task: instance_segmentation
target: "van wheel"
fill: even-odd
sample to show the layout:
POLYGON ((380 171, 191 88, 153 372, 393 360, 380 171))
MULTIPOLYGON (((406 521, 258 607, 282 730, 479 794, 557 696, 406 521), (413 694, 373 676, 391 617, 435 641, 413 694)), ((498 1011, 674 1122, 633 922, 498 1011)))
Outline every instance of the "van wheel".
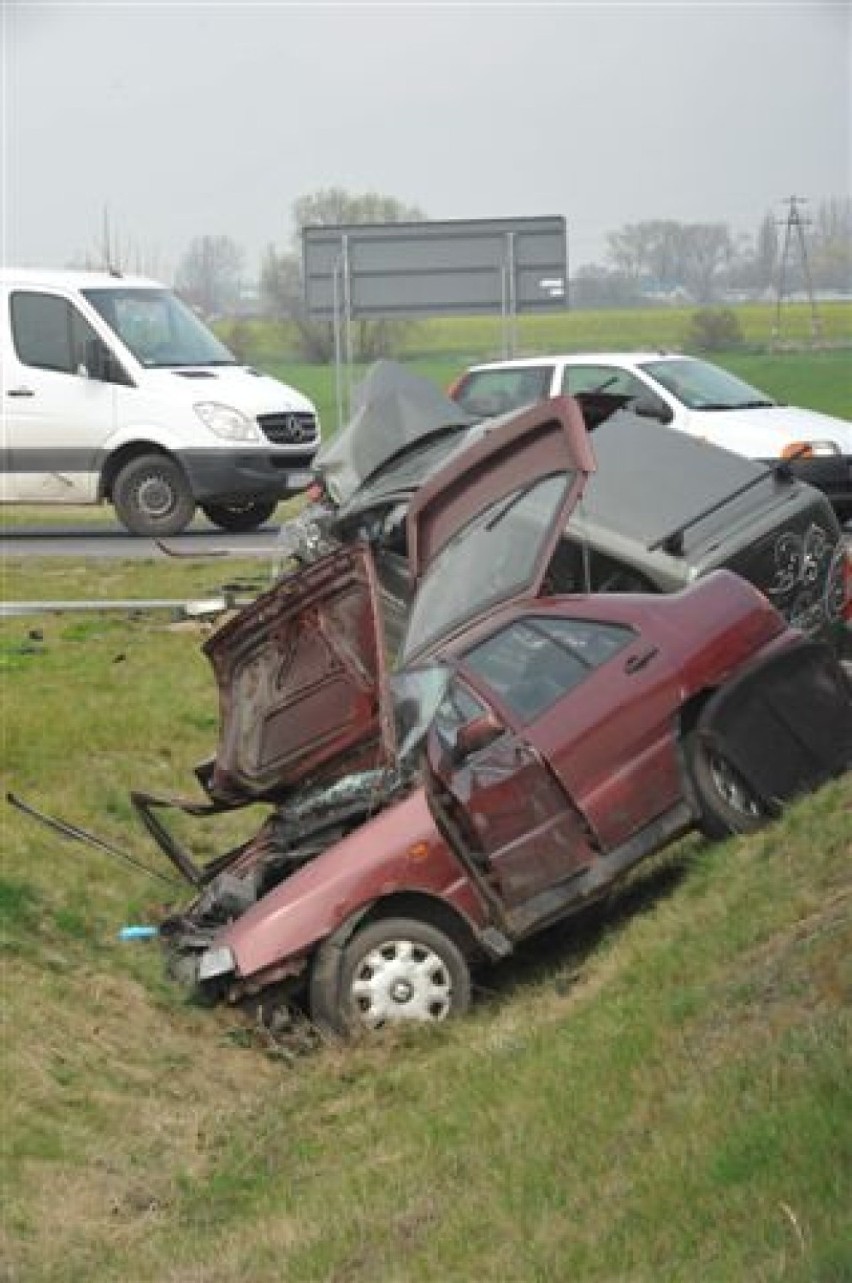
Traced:
POLYGON ((382 919, 356 931, 342 950, 332 945, 321 946, 313 967, 310 988, 310 1014, 315 1023, 342 1034, 374 1029, 404 1021, 435 1022, 464 1013, 470 1005, 471 988, 469 967, 460 949, 443 931, 417 919, 382 919))
POLYGON ((709 746, 693 732, 685 742, 686 757, 701 809, 700 828, 705 835, 714 839, 722 839, 731 835, 752 832, 761 827, 769 817, 767 809, 722 751, 709 746))
POLYGON ((206 503, 200 505, 203 512, 212 523, 227 531, 240 532, 253 530, 264 524, 275 511, 278 505, 278 500, 248 500, 219 503, 206 503))
POLYGON ((117 475, 113 488, 113 502, 119 519, 131 533, 151 536, 174 535, 184 530, 194 515, 195 503, 184 475, 178 464, 167 456, 159 454, 138 456, 125 464, 117 475))

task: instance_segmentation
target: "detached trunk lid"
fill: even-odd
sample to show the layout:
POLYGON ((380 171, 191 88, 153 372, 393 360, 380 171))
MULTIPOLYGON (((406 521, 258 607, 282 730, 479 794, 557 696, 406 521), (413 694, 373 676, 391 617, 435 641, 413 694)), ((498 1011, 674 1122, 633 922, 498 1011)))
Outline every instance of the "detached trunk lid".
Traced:
POLYGON ((212 636, 203 648, 213 667, 219 691, 221 734, 207 788, 214 799, 231 802, 267 798, 279 800, 305 783, 331 784, 349 773, 391 765, 395 759, 393 723, 374 566, 369 549, 361 544, 335 552, 276 584, 212 636))

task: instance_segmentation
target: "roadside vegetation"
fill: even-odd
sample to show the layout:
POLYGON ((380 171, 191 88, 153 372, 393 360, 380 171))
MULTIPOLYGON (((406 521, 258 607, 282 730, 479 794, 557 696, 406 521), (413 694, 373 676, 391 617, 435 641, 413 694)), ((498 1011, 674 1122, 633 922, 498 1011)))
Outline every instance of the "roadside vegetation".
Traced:
MULTIPOLYGON (((65 841, 0 801, 0 936, 2 989, 0 1281, 6 1283, 468 1283, 661 1283, 847 1283, 852 1274, 848 1211, 852 1203, 852 871, 852 777, 800 803, 764 833, 712 847, 690 838, 645 865, 607 902, 521 951, 513 961, 481 977, 472 1016, 438 1031, 407 1031, 351 1045, 272 1039, 242 1014, 194 1007, 163 975, 155 943, 118 941, 121 925, 153 923, 186 893, 101 852, 65 841)), ((0 620, 1 786, 168 872, 129 808, 130 788, 193 795, 192 767, 214 749, 219 714, 212 674, 199 649, 208 626, 157 614, 103 612, 0 620)), ((258 561, 83 562, 8 560, 0 569, 4 600, 211 597, 227 582, 252 592, 267 584, 271 567, 258 561)), ((852 405, 848 353, 748 350, 713 356, 782 399, 849 416, 852 405)), ((405 358, 444 384, 471 360, 499 353, 499 331, 442 323, 405 358)), ((252 361, 302 386, 334 423, 334 370, 290 363, 286 347, 259 329, 252 361)), ((178 829, 204 859, 238 838, 250 815, 178 829)), ((606 313, 611 328, 584 346, 675 345, 672 339, 619 329, 619 314, 606 313)), ((524 350, 580 346, 568 333, 523 336, 524 350)), ((42 520, 43 509, 9 510, 6 520, 42 520)), ((62 520, 85 520, 86 509, 66 509, 62 520)))
MULTIPOLYGON (((852 1274, 847 1212, 852 1202, 852 1086, 848 1072, 852 1011, 852 779, 847 777, 791 809, 785 820, 752 837, 712 848, 691 838, 644 866, 609 901, 520 952, 515 961, 481 976, 473 1016, 437 1031, 413 1030, 348 1046, 272 1040, 238 1012, 193 1007, 163 976, 156 944, 117 940, 121 925, 152 922, 185 894, 103 853, 65 841, 3 803, 0 890, 3 1008, 1 1277, 5 1283, 309 1283, 421 1283, 425 1281, 674 1283, 845 1283, 852 1274)), ((191 768, 214 748, 218 719, 212 675, 198 649, 206 627, 159 615, 102 613, 0 621, 3 786, 166 871, 128 805, 129 788, 193 794, 191 768)), ((263 581, 258 563, 70 564, 40 561, 4 566, 4 598, 205 597, 229 581, 263 581)), ((183 832, 208 857, 235 835, 208 821, 183 832)))

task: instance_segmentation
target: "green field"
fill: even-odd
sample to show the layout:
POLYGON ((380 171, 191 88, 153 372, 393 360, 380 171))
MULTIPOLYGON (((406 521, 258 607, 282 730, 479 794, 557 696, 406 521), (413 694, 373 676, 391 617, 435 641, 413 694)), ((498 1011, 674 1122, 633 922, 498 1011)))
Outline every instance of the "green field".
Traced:
MULTIPOLYGON (((847 1283, 852 1276, 852 1081, 849 1071, 852 1042, 852 778, 800 803, 765 833, 712 848, 690 839, 650 862, 606 904, 522 950, 514 961, 480 976, 473 1015, 438 1031, 415 1030, 349 1046, 276 1044, 235 1011, 194 1008, 164 979, 155 946, 117 942, 122 924, 155 921, 179 894, 100 852, 65 842, 4 805, 0 904, 3 1016, 0 1277, 8 1283, 560 1283, 847 1283)), ((4 787, 156 864, 153 848, 130 815, 128 789, 191 793, 191 767, 213 748, 218 717, 212 676, 198 649, 205 629, 158 615, 70 615, 0 621, 4 787)), ((253 563, 73 564, 44 561, 3 566, 4 598, 206 596, 228 579, 257 580, 266 572, 253 563)), ((187 828, 206 855, 220 848, 223 833, 187 828)))
MULTIPOLYGON (((780 400, 852 418, 852 304, 834 303, 821 308, 823 346, 811 347, 810 310, 803 304, 784 305, 781 343, 773 347, 771 336, 776 313, 771 305, 751 304, 734 308, 745 340, 737 350, 711 354, 710 358, 780 400)), ((520 356, 552 352, 639 349, 682 350, 694 308, 656 308, 567 312, 550 316, 518 317, 516 354, 520 356)), ((445 388, 470 363, 503 356, 503 332, 499 318, 437 318, 415 324, 408 330, 397 358, 445 388)), ((333 367, 307 364, 295 357, 296 339, 291 324, 244 322, 240 331, 247 357, 258 366, 303 390, 317 405, 327 431, 337 424, 335 373, 333 367)), ((353 386, 363 374, 364 366, 352 371, 353 386)))

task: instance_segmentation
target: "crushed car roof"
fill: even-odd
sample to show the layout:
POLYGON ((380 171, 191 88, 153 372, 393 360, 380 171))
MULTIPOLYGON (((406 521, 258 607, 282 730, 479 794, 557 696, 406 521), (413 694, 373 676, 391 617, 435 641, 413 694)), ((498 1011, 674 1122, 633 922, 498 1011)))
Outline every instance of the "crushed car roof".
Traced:
POLYGON ((354 411, 349 421, 328 444, 323 444, 315 457, 313 466, 323 477, 329 493, 338 504, 344 503, 364 480, 399 449, 446 427, 470 424, 475 420, 429 381, 393 361, 378 361, 370 370, 354 394, 354 411))

